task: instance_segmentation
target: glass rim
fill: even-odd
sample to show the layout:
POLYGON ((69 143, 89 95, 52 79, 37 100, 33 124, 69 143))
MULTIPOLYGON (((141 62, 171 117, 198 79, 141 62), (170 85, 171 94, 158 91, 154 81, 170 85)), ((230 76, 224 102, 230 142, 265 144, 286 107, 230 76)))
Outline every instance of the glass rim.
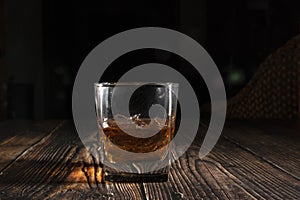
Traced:
POLYGON ((158 85, 169 86, 178 87, 179 85, 179 83, 169 82, 102 82, 100 83, 94 83, 94 86, 97 87, 103 87, 120 86, 140 86, 147 85, 154 86, 158 85))

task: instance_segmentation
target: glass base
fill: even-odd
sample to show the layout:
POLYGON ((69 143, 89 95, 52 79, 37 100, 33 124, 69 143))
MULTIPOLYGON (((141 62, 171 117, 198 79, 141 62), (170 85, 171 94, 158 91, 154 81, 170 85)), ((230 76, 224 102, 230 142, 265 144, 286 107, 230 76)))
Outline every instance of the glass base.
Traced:
POLYGON ((117 173, 105 172, 104 175, 104 181, 107 182, 144 182, 142 183, 149 182, 164 182, 168 181, 168 173, 150 174, 152 173, 146 174, 148 173, 143 174, 133 173, 117 173))

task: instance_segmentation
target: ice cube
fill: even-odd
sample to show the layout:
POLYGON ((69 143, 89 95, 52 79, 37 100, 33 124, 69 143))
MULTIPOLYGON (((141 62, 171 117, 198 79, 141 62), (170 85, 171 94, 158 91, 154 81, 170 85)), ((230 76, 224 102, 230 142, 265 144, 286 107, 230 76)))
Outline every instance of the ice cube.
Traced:
POLYGON ((132 121, 130 116, 129 118, 125 116, 120 114, 116 114, 114 117, 115 121, 119 122, 117 123, 126 124, 132 124, 132 121))
POLYGON ((130 118, 132 121, 137 127, 137 128, 144 127, 148 125, 149 125, 149 124, 151 120, 151 119, 144 118, 140 118, 141 114, 136 114, 134 115, 130 118))

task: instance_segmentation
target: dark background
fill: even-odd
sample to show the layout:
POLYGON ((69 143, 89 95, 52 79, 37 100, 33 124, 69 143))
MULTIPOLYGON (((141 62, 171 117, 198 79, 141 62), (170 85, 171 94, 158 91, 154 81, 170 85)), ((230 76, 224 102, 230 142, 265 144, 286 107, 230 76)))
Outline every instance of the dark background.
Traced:
MULTIPOLYGON (((0 49, 1 57, 0 74, 1 94, 0 119, 17 118, 39 119, 60 118, 71 118, 71 98, 73 83, 78 69, 83 60, 91 50, 103 40, 119 32, 133 28, 148 26, 155 26, 175 29, 188 35, 203 45, 217 64, 225 82, 228 97, 234 96, 250 79, 266 56, 282 45, 290 38, 300 33, 300 0, 283 1, 265 0, 230 0, 226 1, 208 0, 199 0, 127 1, 90 1, 34 0, 27 1, 15 0, 1 0, 1 28, 0 49)), ((114 63, 112 73, 107 73, 106 80, 115 80, 122 68, 121 64, 134 65, 151 58, 153 62, 160 62, 159 57, 153 55, 158 53, 151 49, 146 51, 135 52, 136 56, 129 56, 120 61, 114 63)), ((204 83, 199 78, 191 75, 190 78, 198 92, 207 95, 201 95, 200 102, 204 103, 209 100, 204 83)), ((180 62, 176 56, 171 56, 166 64, 172 65, 180 62)), ((189 66, 182 65, 188 72, 189 66)))

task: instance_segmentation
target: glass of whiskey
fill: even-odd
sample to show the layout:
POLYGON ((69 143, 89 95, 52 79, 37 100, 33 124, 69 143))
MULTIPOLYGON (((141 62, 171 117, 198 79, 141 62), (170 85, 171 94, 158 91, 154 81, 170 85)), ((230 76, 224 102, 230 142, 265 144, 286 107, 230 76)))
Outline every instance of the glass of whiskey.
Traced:
POLYGON ((178 83, 162 83, 134 82, 122 83, 94 83, 96 112, 99 129, 98 139, 99 141, 100 161, 103 165, 103 177, 105 182, 160 182, 167 181, 172 154, 172 141, 175 131, 175 125, 178 90, 178 83))

